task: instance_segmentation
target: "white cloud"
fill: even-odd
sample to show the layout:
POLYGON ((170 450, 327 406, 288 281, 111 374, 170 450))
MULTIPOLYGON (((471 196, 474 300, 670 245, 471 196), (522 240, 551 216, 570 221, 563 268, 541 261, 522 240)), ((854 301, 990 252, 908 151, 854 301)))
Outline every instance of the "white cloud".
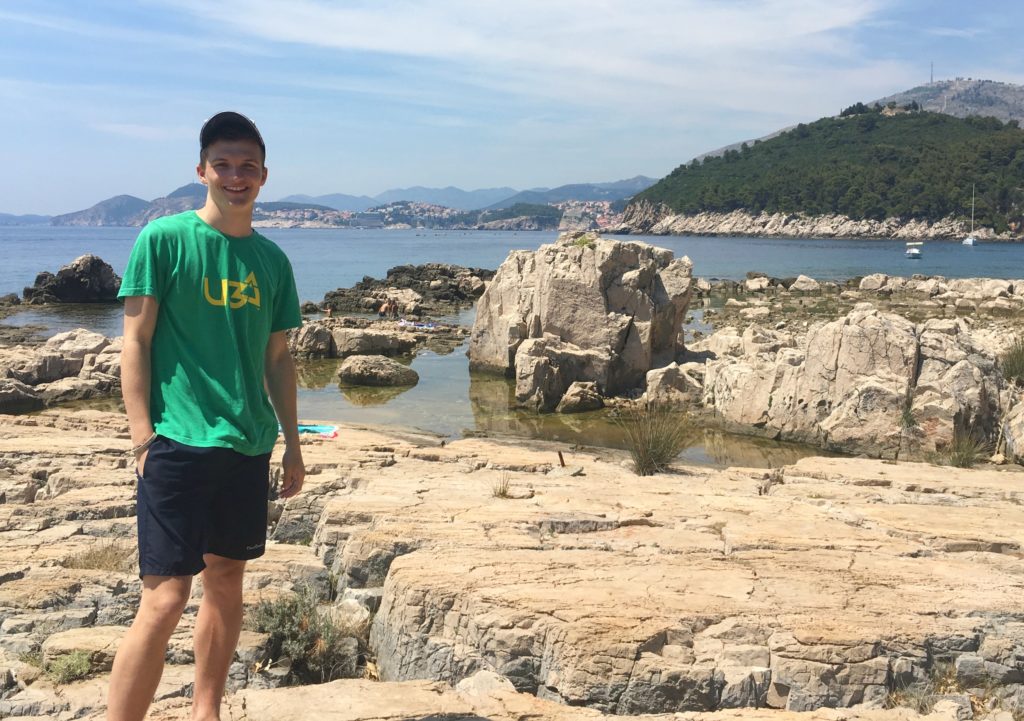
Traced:
MULTIPOLYGON (((650 0, 640 3, 617 0, 523 0, 504 2, 481 0, 445 0, 429 3, 396 0, 338 3, 325 0, 220 0, 176 0, 174 4, 229 38, 238 33, 265 41, 371 54, 382 65, 410 58, 422 61, 414 71, 425 83, 444 93, 446 79, 462 87, 467 83, 515 98, 599 106, 634 101, 657 113, 691 103, 711 108, 724 101, 734 105, 738 94, 752 99, 740 107, 761 107, 762 98, 783 96, 787 102, 813 102, 821 92, 837 86, 829 67, 846 66, 844 74, 875 78, 875 86, 894 65, 863 61, 849 33, 872 19, 880 9, 880 0, 762 0, 650 0)), ((344 64, 339 62, 338 75, 345 75, 344 64)))

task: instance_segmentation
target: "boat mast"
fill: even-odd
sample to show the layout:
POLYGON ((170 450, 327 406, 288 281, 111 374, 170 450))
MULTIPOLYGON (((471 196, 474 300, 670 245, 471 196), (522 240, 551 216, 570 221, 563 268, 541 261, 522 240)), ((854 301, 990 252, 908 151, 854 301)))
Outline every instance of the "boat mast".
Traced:
POLYGON ((971 227, 971 235, 973 235, 974 227, 975 202, 975 184, 972 183, 972 204, 971 227))

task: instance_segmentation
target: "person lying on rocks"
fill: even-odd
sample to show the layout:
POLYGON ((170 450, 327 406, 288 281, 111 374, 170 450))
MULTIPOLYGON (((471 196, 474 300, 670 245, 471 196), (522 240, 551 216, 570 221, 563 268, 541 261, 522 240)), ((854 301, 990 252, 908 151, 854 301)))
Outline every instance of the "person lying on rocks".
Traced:
POLYGON ((194 628, 195 676, 192 705, 192 721, 220 720, 220 702, 242 625, 242 585, 246 562, 265 553, 269 465, 280 425, 285 439, 280 497, 292 497, 302 488, 305 472, 297 428, 296 375, 285 332, 302 324, 292 267, 280 248, 251 228, 254 203, 267 178, 265 142, 251 120, 235 112, 222 112, 209 119, 200 130, 199 180, 209 188, 203 208, 155 220, 142 230, 133 248, 119 293, 125 300, 122 388, 136 463, 138 544, 142 594, 135 620, 119 646, 113 665, 108 696, 108 721, 141 721, 160 682, 168 642, 189 600, 193 577, 201 574, 203 593, 194 628))

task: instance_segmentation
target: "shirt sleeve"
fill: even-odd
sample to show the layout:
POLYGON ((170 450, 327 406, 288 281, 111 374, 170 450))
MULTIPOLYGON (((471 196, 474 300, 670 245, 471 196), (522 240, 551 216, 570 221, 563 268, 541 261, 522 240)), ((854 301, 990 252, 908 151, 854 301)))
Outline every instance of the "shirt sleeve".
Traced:
POLYGON ((274 304, 274 314, 271 327, 271 333, 301 326, 302 320, 293 269, 289 261, 284 257, 282 271, 274 304))
POLYGON ((158 234, 148 225, 139 235, 131 252, 124 274, 118 294, 118 298, 137 296, 154 296, 158 301, 162 300, 163 283, 161 281, 161 268, 158 259, 158 234))

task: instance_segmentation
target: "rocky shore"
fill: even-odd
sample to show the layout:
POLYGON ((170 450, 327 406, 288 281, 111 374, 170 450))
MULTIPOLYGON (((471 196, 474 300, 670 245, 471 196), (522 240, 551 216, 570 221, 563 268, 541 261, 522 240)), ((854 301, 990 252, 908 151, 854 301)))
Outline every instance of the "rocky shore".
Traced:
MULTIPOLYGON (((884 238, 914 240, 927 239, 962 239, 970 232, 969 223, 961 218, 947 218, 932 222, 920 220, 889 218, 882 220, 855 220, 842 215, 830 214, 815 216, 793 213, 760 213, 755 215, 743 210, 726 213, 704 212, 692 215, 677 214, 666 206, 643 201, 627 207, 621 224, 603 231, 612 234, 692 235, 721 235, 812 238, 884 238)), ((1024 236, 1008 232, 996 233, 990 228, 975 228, 974 236, 985 241, 1021 241, 1024 236)))
MULTIPOLYGON (((600 719, 605 714, 663 714, 659 718, 790 719, 783 711, 811 711, 814 719, 912 719, 915 711, 885 709, 914 687, 935 695, 933 719, 1006 718, 1024 711, 1024 621, 1020 617, 1023 474, 850 459, 812 458, 775 470, 685 468, 639 480, 623 467, 624 454, 576 450, 555 445, 471 439, 449 442, 345 425, 337 438, 304 437, 304 453, 311 473, 302 496, 286 504, 272 501, 273 539, 265 557, 252 563, 245 596, 248 607, 308 585, 319 589, 325 607, 351 613, 354 604, 373 614, 366 640, 379 680, 343 680, 320 686, 280 688, 281 669, 266 663, 267 635, 246 631, 232 668, 227 706, 232 719, 600 719)), ((0 666, 0 714, 7 718, 100 719, 110 658, 131 615, 140 587, 132 571, 81 567, 83 552, 131 539, 135 488, 126 458, 127 426, 121 414, 48 411, 36 416, 0 417, 0 666), (84 679, 58 683, 36 666, 78 652, 90 660, 84 679)), ((192 660, 186 634, 196 603, 173 641, 153 718, 185 719, 192 660)))
POLYGON ((385 279, 377 279, 367 276, 350 288, 340 289, 326 293, 321 307, 344 313, 376 313, 388 299, 396 301, 400 315, 434 317, 450 315, 471 306, 483 292, 486 284, 494 275, 493 270, 432 263, 415 266, 397 266, 388 270, 385 279))

